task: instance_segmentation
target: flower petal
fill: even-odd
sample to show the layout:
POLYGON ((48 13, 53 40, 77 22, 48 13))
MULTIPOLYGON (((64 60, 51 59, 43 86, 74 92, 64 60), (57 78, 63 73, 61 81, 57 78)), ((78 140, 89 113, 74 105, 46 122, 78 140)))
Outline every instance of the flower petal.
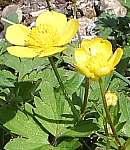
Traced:
POLYGON ((117 49, 114 54, 110 59, 108 62, 109 63, 105 63, 107 64, 99 68, 95 71, 97 76, 101 76, 99 77, 104 76, 110 74, 114 69, 114 68, 119 62, 123 54, 123 50, 121 48, 117 48, 117 49))
POLYGON ((105 40, 101 38, 95 38, 92 40, 92 44, 91 47, 94 54, 95 50, 96 50, 97 55, 101 55, 105 58, 103 59, 109 59, 112 54, 112 44, 107 40, 105 40))
POLYGON ((83 48, 77 48, 75 51, 75 62, 78 64, 85 64, 88 58, 88 56, 86 52, 83 48))
POLYGON ((63 30, 63 29, 65 26, 67 22, 67 19, 65 15, 64 14, 53 11, 48 11, 41 13, 36 20, 36 26, 46 24, 52 26, 53 28, 57 30, 57 32, 61 33, 63 30))
POLYGON ((104 59, 108 60, 112 54, 112 47, 111 43, 107 40, 105 40, 101 38, 94 38, 90 40, 85 40, 81 43, 81 47, 85 48, 88 53, 90 53, 91 56, 95 56, 100 55, 98 56, 102 55, 104 58, 104 59))
POLYGON ((22 45, 20 46, 25 45, 26 39, 30 31, 31 30, 27 27, 21 24, 15 24, 10 26, 9 26, 6 31, 6 35, 5 35, 7 40, 12 44, 17 45, 22 45))
POLYGON ((79 71, 80 72, 86 76, 86 77, 94 79, 92 78, 95 78, 95 75, 89 71, 89 69, 84 65, 79 64, 75 64, 76 67, 79 71))
POLYGON ((88 58, 88 55, 86 55, 86 51, 85 50, 81 48, 77 48, 75 51, 75 65, 80 72, 89 78, 89 77, 93 78, 94 76, 94 74, 90 72, 86 65, 86 62, 88 58))
POLYGON ((108 65, 106 65, 106 66, 98 68, 95 72, 96 76, 100 77, 108 75, 115 69, 113 68, 108 65))
POLYGON ((40 57, 50 56, 59 52, 61 52, 67 47, 49 47, 45 49, 43 48, 42 52, 37 56, 40 57))
POLYGON ((79 24, 77 20, 73 19, 72 19, 68 21, 65 27, 65 28, 62 29, 61 39, 60 37, 59 41, 59 45, 64 45, 70 42, 71 42, 72 39, 75 35, 78 30, 79 24))
POLYGON ((10 54, 18 57, 25 58, 32 58, 37 56, 38 54, 38 53, 37 49, 25 47, 17 46, 10 46, 12 47, 8 47, 7 50, 10 54))
POLYGON ((110 66, 114 68, 119 62, 120 61, 123 54, 123 49, 121 48, 117 48, 113 55, 110 59, 109 62, 108 62, 110 66))

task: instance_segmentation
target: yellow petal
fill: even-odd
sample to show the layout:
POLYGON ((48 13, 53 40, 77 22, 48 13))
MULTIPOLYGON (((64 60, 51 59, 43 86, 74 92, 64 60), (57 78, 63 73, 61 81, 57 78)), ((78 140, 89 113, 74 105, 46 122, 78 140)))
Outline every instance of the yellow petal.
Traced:
POLYGON ((44 47, 42 51, 38 56, 39 57, 41 57, 50 56, 59 52, 61 52, 67 47, 48 47, 44 49, 44 47))
POLYGON ((59 45, 64 45, 70 42, 75 35, 78 30, 79 24, 77 20, 73 19, 69 20, 66 24, 66 26, 62 29, 61 38, 59 40, 59 45))
POLYGON ((63 29, 65 26, 67 22, 67 19, 65 15, 64 14, 53 11, 48 11, 44 12, 38 16, 38 18, 36 20, 36 26, 40 25, 41 23, 41 25, 44 24, 51 25, 55 30, 56 28, 57 32, 59 32, 59 33, 63 31, 63 29))
POLYGON ((88 49, 88 47, 91 47, 91 40, 89 39, 86 39, 82 40, 81 44, 81 48, 89 50, 88 49))
POLYGON ((96 71, 95 70, 96 75, 100 77, 110 74, 114 69, 114 68, 119 62, 123 54, 123 50, 121 48, 117 48, 117 49, 114 54, 106 64, 104 62, 104 66, 98 67, 96 71))
POLYGON ((94 78, 95 77, 93 73, 90 72, 88 68, 84 65, 79 64, 75 64, 76 67, 79 71, 80 72, 86 76, 86 77, 90 78, 94 78))
POLYGON ((87 55, 85 50, 81 48, 77 48, 75 51, 75 65, 78 70, 83 74, 89 78, 89 77, 94 78, 94 74, 90 72, 86 65, 86 62, 88 58, 88 55, 87 55))
POLYGON ((85 48, 88 53, 92 56, 93 56, 100 55, 98 56, 102 55, 106 60, 109 59, 112 54, 112 47, 111 43, 107 40, 105 40, 101 38, 94 38, 90 40, 86 40, 82 41, 81 46, 81 47, 85 48))
POLYGON ((114 68, 113 68, 109 65, 107 60, 105 59, 104 58, 101 54, 100 56, 91 56, 89 60, 88 61, 88 66, 92 73, 93 72, 96 76, 100 77, 110 74, 111 72, 114 68))
POLYGON ((108 75, 115 69, 113 68, 108 65, 103 67, 97 68, 97 70, 95 72, 96 76, 101 77, 108 75))
POLYGON ((109 59, 112 54, 112 47, 111 43, 107 40, 105 40, 101 38, 94 38, 92 41, 92 46, 91 44, 92 52, 93 54, 95 51, 96 50, 97 55, 101 55, 105 58, 103 59, 109 59))
POLYGON ((10 54, 18 57, 25 58, 32 58, 37 56, 38 54, 38 53, 37 49, 25 47, 17 46, 10 46, 12 47, 8 47, 7 50, 10 54))
POLYGON ((121 48, 117 48, 113 55, 110 59, 109 62, 108 62, 110 66, 114 68, 119 62, 120 61, 123 54, 123 49, 121 48))
POLYGON ((86 51, 82 48, 77 48, 75 51, 75 62, 78 64, 85 64, 89 56, 87 55, 86 51))
POLYGON ((12 44, 17 45, 21 45, 22 46, 23 44, 24 46, 28 35, 30 31, 31 30, 27 27, 21 24, 15 24, 10 26, 9 26, 6 31, 6 35, 5 35, 7 40, 12 44))

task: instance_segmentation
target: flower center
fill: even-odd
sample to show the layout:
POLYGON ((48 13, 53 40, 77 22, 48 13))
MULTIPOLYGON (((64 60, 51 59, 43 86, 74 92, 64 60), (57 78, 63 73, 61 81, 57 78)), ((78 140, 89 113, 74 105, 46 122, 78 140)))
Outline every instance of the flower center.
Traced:
POLYGON ((39 26, 32 28, 32 29, 29 35, 28 36, 26 43, 26 46, 31 47, 44 48, 57 46, 58 41, 59 37, 58 31, 57 33, 55 29, 54 31, 54 28, 48 25, 39 25, 39 26))

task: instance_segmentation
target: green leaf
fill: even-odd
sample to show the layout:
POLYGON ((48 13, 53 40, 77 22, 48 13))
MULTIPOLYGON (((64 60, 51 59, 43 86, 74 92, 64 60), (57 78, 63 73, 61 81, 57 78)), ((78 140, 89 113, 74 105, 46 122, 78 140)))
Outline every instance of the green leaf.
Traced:
POLYGON ((36 90, 41 82, 41 79, 40 79, 36 81, 23 81, 17 82, 14 84, 15 86, 14 88, 10 88, 11 93, 9 94, 14 95, 14 97, 15 101, 20 102, 25 102, 33 100, 35 92, 36 92, 36 90))
POLYGON ((76 149, 81 145, 79 141, 75 140, 71 140, 73 141, 64 141, 61 143, 55 148, 53 149, 56 150, 75 150, 76 149))
MULTIPOLYGON (((120 91, 125 89, 128 84, 123 81, 127 78, 124 77, 123 79, 117 78, 113 78, 113 81, 112 79, 111 83, 109 87, 109 90, 115 92, 116 91, 120 91)), ((121 77, 123 77, 122 75, 121 77)))
POLYGON ((67 45, 67 48, 64 52, 63 58, 64 62, 70 64, 74 64, 74 52, 76 45, 74 45, 70 44, 72 45, 67 45))
POLYGON ((130 8, 130 1, 128 0, 120 0, 121 4, 125 6, 126 7, 130 8))
POLYGON ((16 78, 13 74, 10 73, 12 72, 6 71, 0 71, 0 86, 3 87, 14 87, 14 83, 13 83, 16 78))
POLYGON ((48 65, 48 60, 45 58, 37 58, 31 59, 27 58, 29 59, 24 58, 20 59, 17 57, 11 55, 7 53, 5 53, 0 56, 0 60, 1 64, 3 64, 14 69, 15 71, 19 73, 19 80, 20 80, 26 77, 27 75, 27 79, 28 78, 27 74, 28 75, 34 70, 38 71, 43 69, 44 68, 48 65))
MULTIPOLYGON (((36 108, 35 113, 36 111, 36 117, 43 126, 52 134, 57 137, 58 137, 62 134, 63 134, 65 126, 69 125, 67 124, 71 124, 74 123, 70 119, 66 120, 67 119, 62 119, 61 114, 64 107, 64 101, 60 102, 61 101, 57 101, 57 103, 55 98, 53 94, 55 93, 47 87, 48 85, 46 84, 46 90, 49 90, 48 95, 48 99, 44 93, 44 97, 45 96, 43 101, 39 98, 35 98, 35 102, 36 108)), ((62 99, 57 99, 57 100, 61 100, 62 99)))
POLYGON ((54 146, 56 147, 50 145, 45 142, 47 141, 42 140, 44 141, 40 142, 36 139, 30 139, 20 138, 16 138, 18 139, 14 139, 10 141, 10 142, 6 144, 5 149, 6 150, 15 150, 13 149, 18 150, 72 150, 76 149, 80 146, 80 142, 76 141, 77 140, 68 141, 64 141, 57 146, 58 147, 54 146))
POLYGON ((91 133, 96 131, 100 129, 99 128, 96 123, 93 123, 92 120, 87 120, 83 121, 80 121, 76 126, 68 128, 64 134, 64 136, 80 137, 85 137, 90 135, 91 133))
POLYGON ((92 81, 90 79, 90 91, 89 100, 93 102, 94 101, 96 101, 100 99, 101 97, 100 91, 99 87, 98 82, 92 81))
MULTIPOLYGON (((0 43, 0 58, 1 56, 6 50, 8 44, 4 39, 2 40, 1 38, 0 43)), ((0 62, 1 64, 1 60, 0 62)))
POLYGON ((130 120, 128 120, 125 124, 122 129, 122 132, 126 135, 124 136, 130 137, 130 120))
POLYGON ((9 13, 7 17, 6 15, 6 19, 15 23, 19 23, 19 21, 18 16, 16 12, 11 12, 10 15, 9 13))
POLYGON ((15 117, 17 111, 16 108, 15 108, 10 105, 6 105, 8 104, 5 105, 1 107, 0 108, 0 124, 4 124, 9 121, 15 117))
POLYGON ((123 59, 128 57, 129 59, 130 55, 130 46, 128 45, 126 45, 123 49, 123 59))
POLYGON ((20 7, 13 5, 9 5, 9 6, 5 8, 7 9, 3 12, 3 16, 1 17, 5 17, 1 19, 3 23, 5 28, 6 28, 11 25, 10 24, 9 22, 8 24, 9 21, 13 23, 20 23, 22 20, 22 9, 21 11, 20 7))
POLYGON ((62 114, 65 113, 71 114, 70 109, 68 106, 68 104, 65 99, 62 92, 57 88, 55 87, 59 86, 52 70, 51 69, 47 69, 45 70, 39 74, 42 79, 42 81, 39 87, 40 91, 40 98, 37 97, 36 96, 34 101, 36 106, 35 112, 37 118, 44 127, 52 134, 57 137, 58 137, 62 134, 63 134, 65 126, 66 126, 73 123, 72 120, 74 118, 68 118, 62 117, 62 114))
POLYGON ((78 90, 82 83, 84 79, 84 76, 79 73, 75 72, 77 73, 74 73, 72 77, 65 82, 64 85, 67 91, 67 93, 71 95, 78 90))
POLYGON ((130 82, 127 78, 115 71, 114 70, 114 75, 116 75, 116 77, 120 78, 115 80, 119 80, 119 79, 123 81, 120 81, 120 85, 121 84, 127 85, 125 84, 126 82, 129 86, 130 84, 130 82), (121 82, 124 81, 125 83, 121 82))
POLYGON ((40 141, 36 138, 32 139, 21 138, 18 138, 14 139, 7 143, 5 147, 5 150, 15 150, 13 149, 18 150, 44 150, 44 149, 46 146, 47 140, 40 141), (44 146, 45 144, 45 147, 44 146))
POLYGON ((126 136, 130 137, 130 116, 129 118, 130 114, 130 102, 128 97, 123 94, 121 94, 119 101, 120 99, 119 103, 120 101, 120 110, 121 114, 120 121, 122 122, 126 122, 123 127, 122 130, 122 131, 126 136))
POLYGON ((129 119, 130 113, 130 102, 128 97, 122 93, 119 98, 120 107, 121 117, 122 118, 120 118, 122 122, 124 121, 128 121, 130 118, 129 119))
POLYGON ((103 29, 100 33, 99 31, 99 36, 104 37, 102 38, 108 39, 108 36, 111 34, 112 30, 110 27, 107 27, 103 28, 103 29))
MULTIPOLYGON (((126 71, 128 72, 129 61, 130 57, 127 57, 121 60, 118 66, 117 70, 119 72, 118 75, 117 75, 117 72, 114 71, 114 74, 117 75, 117 77, 119 77, 120 78, 121 77, 121 74, 125 76, 126 75, 126 71), (119 74, 120 73, 120 75, 119 74), (119 75, 119 76, 118 76, 119 75)), ((130 81, 127 79, 123 81, 128 82, 128 84, 130 84, 130 81)), ((123 79, 123 78, 122 78, 123 79)))
POLYGON ((116 127, 116 132, 117 132, 121 130, 122 130, 122 129, 126 122, 123 122, 119 123, 116 127))
POLYGON ((18 110, 15 116, 10 120, 3 125, 10 130, 12 131, 10 132, 12 132, 27 138, 34 138, 34 137, 42 141, 43 139, 47 138, 47 134, 43 131, 36 121, 34 120, 32 115, 28 115, 24 113, 23 112, 18 110))

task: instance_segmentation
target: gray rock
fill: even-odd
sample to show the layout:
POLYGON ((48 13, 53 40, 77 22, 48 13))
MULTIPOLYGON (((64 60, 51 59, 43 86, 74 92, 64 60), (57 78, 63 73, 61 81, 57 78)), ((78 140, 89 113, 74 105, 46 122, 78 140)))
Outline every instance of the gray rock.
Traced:
POLYGON ((121 16, 119 17, 124 17, 127 13, 127 9, 123 6, 121 4, 118 0, 100 0, 100 8, 101 10, 106 12, 109 13, 114 14, 118 17, 121 16))

